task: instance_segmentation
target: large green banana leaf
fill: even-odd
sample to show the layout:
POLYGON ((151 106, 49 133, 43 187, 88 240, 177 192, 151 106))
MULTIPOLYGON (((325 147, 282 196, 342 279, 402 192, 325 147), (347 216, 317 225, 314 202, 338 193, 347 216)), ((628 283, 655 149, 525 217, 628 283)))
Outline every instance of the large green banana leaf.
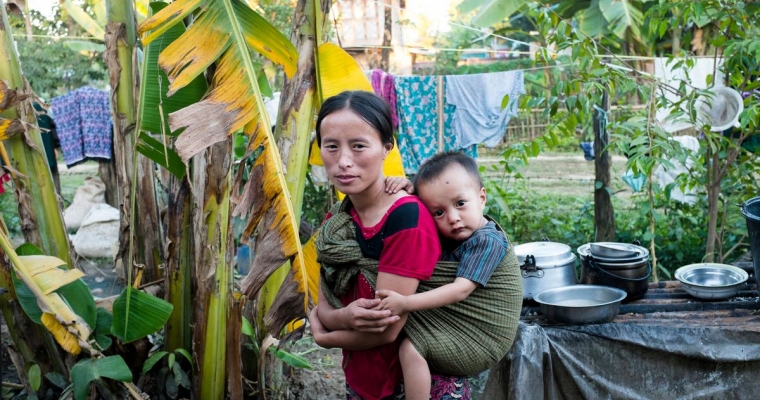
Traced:
POLYGON ((634 38, 641 38, 641 27, 643 23, 644 17, 640 7, 640 2, 628 0, 599 0, 599 8, 609 24, 609 28, 619 39, 624 39, 626 31, 630 29, 634 38))
POLYGON ((102 41, 105 41, 105 32, 104 28, 105 24, 105 5, 103 0, 97 0, 94 2, 98 20, 94 19, 79 6, 75 4, 72 0, 65 0, 63 3, 64 7, 72 18, 93 37, 102 41))

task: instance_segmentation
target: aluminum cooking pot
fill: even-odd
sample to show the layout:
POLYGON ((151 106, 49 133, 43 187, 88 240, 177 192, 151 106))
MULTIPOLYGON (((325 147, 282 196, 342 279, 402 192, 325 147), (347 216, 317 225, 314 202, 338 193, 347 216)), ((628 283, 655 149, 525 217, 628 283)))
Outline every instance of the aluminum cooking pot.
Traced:
POLYGON ((532 300, 536 294, 548 289, 576 284, 578 282, 575 264, 576 258, 569 246, 560 243, 545 241, 527 243, 515 246, 515 252, 519 262, 523 281, 523 298, 532 300))

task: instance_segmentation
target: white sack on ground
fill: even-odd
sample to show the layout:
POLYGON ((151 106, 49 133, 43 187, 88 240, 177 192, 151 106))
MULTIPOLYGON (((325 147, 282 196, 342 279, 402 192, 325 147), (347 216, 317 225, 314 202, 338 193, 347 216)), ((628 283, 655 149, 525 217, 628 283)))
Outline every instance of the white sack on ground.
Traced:
POLYGON ((77 233, 72 239, 72 243, 77 254, 90 258, 113 258, 115 254, 116 243, 118 243, 119 227, 119 210, 105 203, 101 203, 93 206, 90 211, 84 219, 77 233))
POLYGON ((71 230, 77 230, 81 227, 82 222, 89 212, 93 205, 105 202, 105 192, 106 188, 104 183, 99 177, 91 176, 87 176, 82 184, 76 191, 72 204, 63 211, 64 222, 67 228, 71 230))

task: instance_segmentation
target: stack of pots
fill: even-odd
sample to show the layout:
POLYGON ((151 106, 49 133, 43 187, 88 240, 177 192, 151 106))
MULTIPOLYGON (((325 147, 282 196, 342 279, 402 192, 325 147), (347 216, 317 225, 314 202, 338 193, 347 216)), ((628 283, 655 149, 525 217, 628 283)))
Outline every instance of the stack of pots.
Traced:
POLYGON ((581 259, 581 283, 610 286, 626 291, 627 295, 626 301, 638 299, 644 296, 648 289, 648 281, 652 271, 649 261, 649 251, 644 247, 632 244, 608 242, 600 242, 596 243, 588 243, 579 247, 577 251, 581 259))
POLYGON ((532 300, 537 293, 549 289, 577 284, 577 274, 575 264, 576 257, 572 252, 570 247, 564 244, 547 241, 527 243, 515 246, 515 252, 519 262, 522 276, 524 299, 532 300))

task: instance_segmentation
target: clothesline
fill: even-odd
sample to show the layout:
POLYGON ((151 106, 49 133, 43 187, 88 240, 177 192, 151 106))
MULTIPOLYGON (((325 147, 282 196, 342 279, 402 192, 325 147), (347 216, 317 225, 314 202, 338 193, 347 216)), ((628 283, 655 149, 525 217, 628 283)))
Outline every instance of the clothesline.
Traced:
POLYGON ((37 38, 50 38, 55 40, 59 40, 64 39, 62 40, 73 39, 82 40, 103 41, 103 39, 90 36, 71 36, 49 35, 28 35, 21 33, 17 34, 13 34, 14 38, 24 38, 28 37, 37 38))

